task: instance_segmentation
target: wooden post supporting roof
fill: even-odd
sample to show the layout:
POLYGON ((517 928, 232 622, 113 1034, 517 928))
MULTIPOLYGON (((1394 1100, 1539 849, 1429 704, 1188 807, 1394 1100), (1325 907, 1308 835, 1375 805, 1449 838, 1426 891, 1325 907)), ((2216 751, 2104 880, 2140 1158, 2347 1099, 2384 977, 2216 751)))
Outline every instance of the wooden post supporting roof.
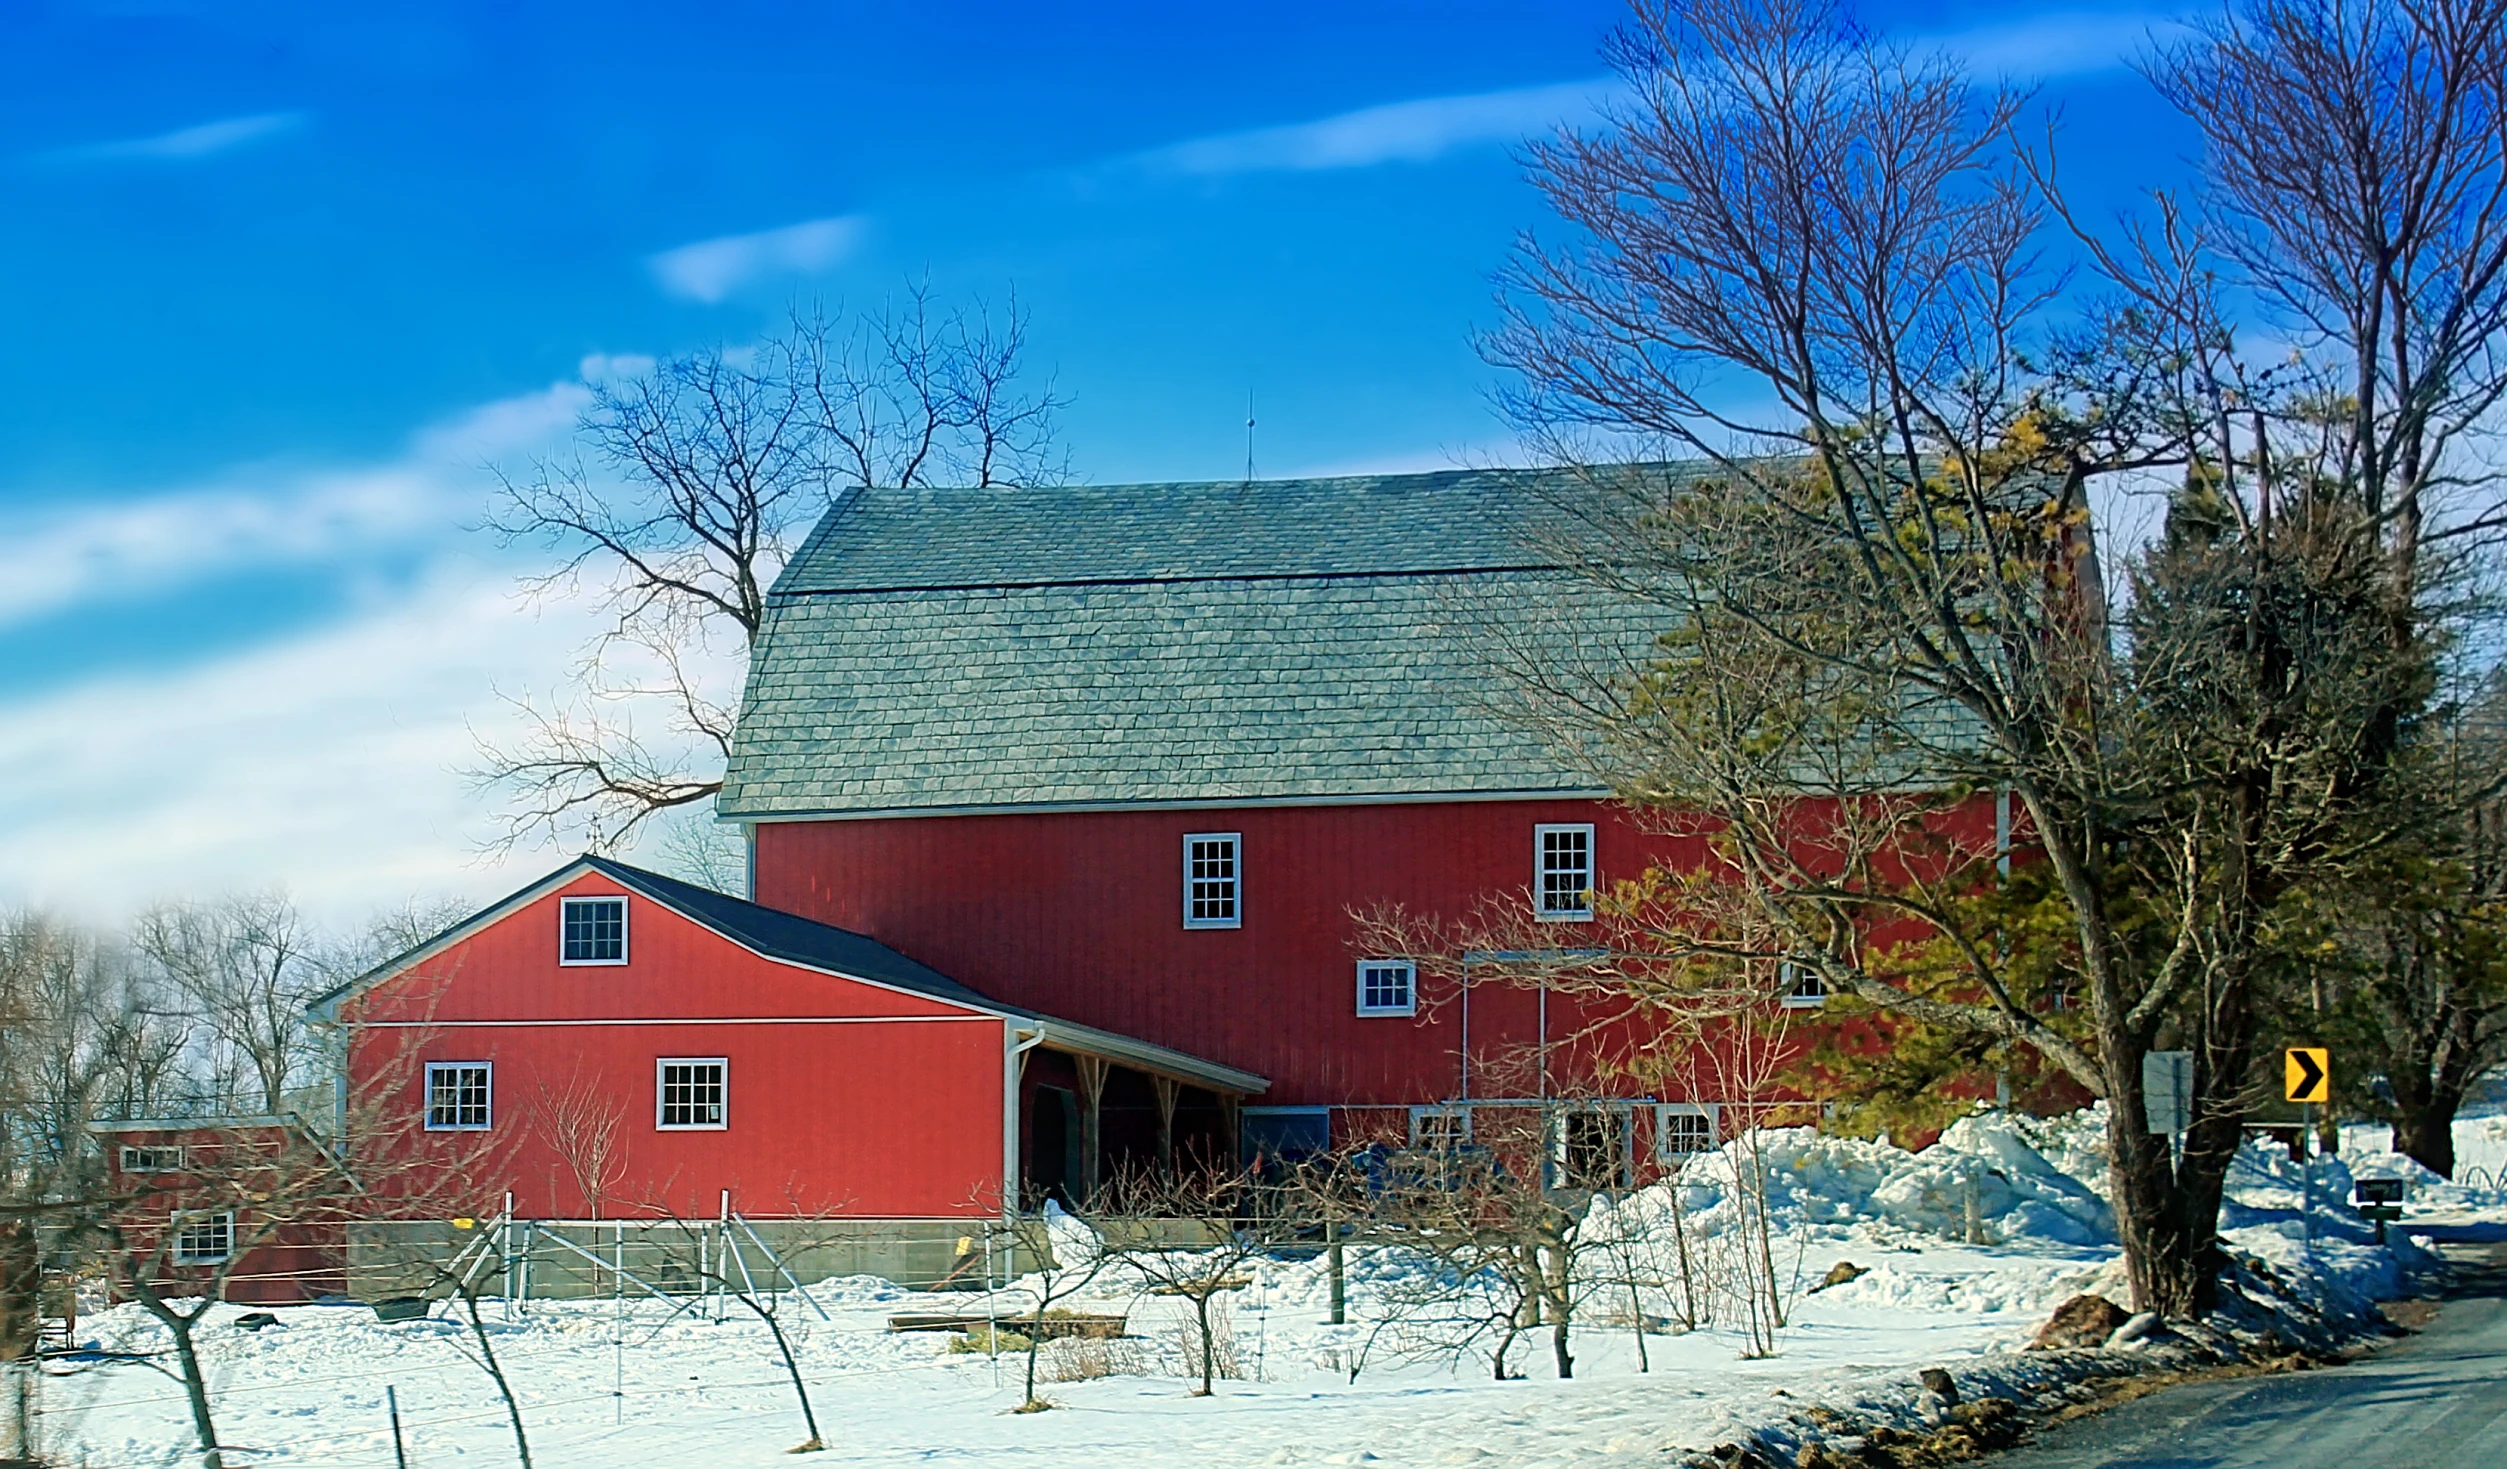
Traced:
POLYGON ((1162 1178, 1172 1180, 1174 1176, 1174 1121, 1181 1084, 1173 1077, 1153 1073, 1151 1077, 1159 1113, 1158 1160, 1162 1178))
POLYGON ((1101 1162, 1101 1104, 1109 1063, 1105 1058, 1076 1052, 1073 1056, 1082 1101, 1080 1177, 1078 1181, 1079 1203, 1084 1207, 1094 1204, 1099 1185, 1101 1162))

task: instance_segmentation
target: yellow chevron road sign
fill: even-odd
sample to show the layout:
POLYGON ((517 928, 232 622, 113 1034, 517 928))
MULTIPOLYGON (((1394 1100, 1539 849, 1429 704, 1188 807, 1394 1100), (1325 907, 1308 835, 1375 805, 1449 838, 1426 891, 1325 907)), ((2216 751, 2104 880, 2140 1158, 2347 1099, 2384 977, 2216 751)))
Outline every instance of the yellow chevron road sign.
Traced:
POLYGON ((2329 1050, 2325 1048, 2290 1048, 2285 1051, 2285 1092, 2288 1102, 2324 1104, 2329 1101, 2329 1050))

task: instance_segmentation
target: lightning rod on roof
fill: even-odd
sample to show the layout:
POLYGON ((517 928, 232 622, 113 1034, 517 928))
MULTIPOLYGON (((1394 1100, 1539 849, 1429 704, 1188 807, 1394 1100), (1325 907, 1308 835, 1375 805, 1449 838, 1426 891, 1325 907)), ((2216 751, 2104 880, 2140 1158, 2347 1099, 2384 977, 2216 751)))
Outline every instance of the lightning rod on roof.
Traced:
POLYGON ((1254 449, 1256 420, 1254 391, 1249 387, 1246 426, 1247 442, 1245 480, 1249 486, 1255 478, 1255 462, 1254 449))

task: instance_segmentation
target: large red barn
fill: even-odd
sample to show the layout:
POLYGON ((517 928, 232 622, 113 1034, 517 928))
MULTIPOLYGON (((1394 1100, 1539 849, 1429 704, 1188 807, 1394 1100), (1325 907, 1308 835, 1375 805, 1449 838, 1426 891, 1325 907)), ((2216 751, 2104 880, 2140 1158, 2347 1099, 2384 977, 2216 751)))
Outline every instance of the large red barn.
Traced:
MULTIPOLYGON (((1516 716, 1509 652, 1537 643, 1551 661, 1605 675, 1641 664, 1665 618, 1660 609, 1604 592, 1562 552, 1578 481, 1563 472, 1462 471, 1436 474, 1240 483, 854 492, 825 518, 779 578, 753 665, 719 815, 748 828, 756 900, 875 936, 993 995, 1261 1072, 1273 1086, 1247 1117, 1246 1150, 1307 1148, 1411 1114, 1414 1133, 1520 1083, 1496 1083, 1473 1069, 1582 1027, 1559 998, 1496 983, 1430 1005, 1411 966, 1363 948, 1357 914, 1379 908, 1458 919, 1490 901, 1527 905, 1565 948, 1581 941, 1594 887, 1654 863, 1697 856, 1642 830, 1556 738, 1516 716)), ((1690 1116, 1714 1098, 1664 1098, 1690 1116)), ((1659 1132, 1694 1146, 1693 1127, 1659 1132)))

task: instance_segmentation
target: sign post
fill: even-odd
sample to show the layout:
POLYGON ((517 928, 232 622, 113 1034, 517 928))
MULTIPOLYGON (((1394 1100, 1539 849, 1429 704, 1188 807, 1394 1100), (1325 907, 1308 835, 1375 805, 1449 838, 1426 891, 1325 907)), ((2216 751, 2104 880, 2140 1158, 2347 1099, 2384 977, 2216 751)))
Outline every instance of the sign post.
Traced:
POLYGON ((2193 1054, 2188 1050, 2145 1052, 2143 1064, 2143 1090, 2147 1131, 2169 1137, 2171 1144, 2171 1169, 2175 1168, 2182 1138, 2190 1123, 2193 1088, 2193 1054))
POLYGON ((2329 1102, 2329 1049, 2319 1047, 2294 1047, 2284 1050, 2285 1098, 2301 1105, 2302 1224, 2307 1252, 2312 1255, 2312 1200, 2314 1107, 2329 1102))

